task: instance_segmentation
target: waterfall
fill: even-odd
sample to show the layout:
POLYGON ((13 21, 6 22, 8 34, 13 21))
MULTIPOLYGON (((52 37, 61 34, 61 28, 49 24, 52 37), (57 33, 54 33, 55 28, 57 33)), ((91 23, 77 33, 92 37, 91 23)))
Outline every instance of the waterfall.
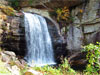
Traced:
POLYGON ((47 24, 45 18, 39 15, 35 14, 28 13, 24 13, 24 18, 25 16, 24 20, 25 26, 25 34, 26 38, 27 48, 26 54, 24 58, 28 63, 28 65, 33 66, 40 66, 47 65, 51 65, 55 64, 54 59, 54 55, 53 51, 52 44, 49 32, 48 31, 47 24))

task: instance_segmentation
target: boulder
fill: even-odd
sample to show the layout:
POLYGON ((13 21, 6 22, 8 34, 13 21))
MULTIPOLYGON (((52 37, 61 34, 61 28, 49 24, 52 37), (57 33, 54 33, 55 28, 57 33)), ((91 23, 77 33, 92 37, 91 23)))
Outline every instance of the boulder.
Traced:
POLYGON ((16 60, 16 56, 14 52, 10 51, 2 51, 0 52, 1 58, 1 59, 3 62, 10 63, 11 61, 15 61, 16 60))
POLYGON ((75 69, 84 69, 86 67, 87 63, 86 56, 86 52, 77 52, 73 54, 68 58, 68 61, 72 68, 73 67, 75 69))
POLYGON ((16 54, 14 52, 10 51, 4 51, 3 53, 12 57, 16 57, 16 54))

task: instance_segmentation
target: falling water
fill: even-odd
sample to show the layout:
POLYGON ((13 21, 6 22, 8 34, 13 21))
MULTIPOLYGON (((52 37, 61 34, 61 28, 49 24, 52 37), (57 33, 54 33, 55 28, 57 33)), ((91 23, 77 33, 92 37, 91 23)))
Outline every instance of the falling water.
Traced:
POLYGON ((51 39, 48 31, 47 24, 45 18, 36 14, 26 13, 24 13, 25 19, 24 17, 25 28, 26 40, 27 46, 27 50, 26 54, 25 59, 28 63, 30 66, 35 66, 33 65, 39 66, 48 65, 46 64, 50 65, 55 64, 54 60, 54 56, 53 51, 51 39))

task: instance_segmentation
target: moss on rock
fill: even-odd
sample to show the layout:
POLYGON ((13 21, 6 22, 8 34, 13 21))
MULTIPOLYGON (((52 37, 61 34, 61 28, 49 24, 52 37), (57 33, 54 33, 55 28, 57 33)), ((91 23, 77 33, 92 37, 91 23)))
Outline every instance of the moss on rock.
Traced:
POLYGON ((11 7, 9 6, 7 6, 0 4, 0 8, 2 12, 9 16, 14 16, 16 11, 11 7))

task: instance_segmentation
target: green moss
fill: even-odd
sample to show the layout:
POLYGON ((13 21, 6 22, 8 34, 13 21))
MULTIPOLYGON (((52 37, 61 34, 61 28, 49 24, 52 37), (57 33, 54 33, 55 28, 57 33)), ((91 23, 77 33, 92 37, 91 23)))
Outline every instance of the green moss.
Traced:
POLYGON ((9 6, 7 6, 0 4, 0 8, 2 12, 9 16, 14 16, 16 11, 11 7, 9 6))

